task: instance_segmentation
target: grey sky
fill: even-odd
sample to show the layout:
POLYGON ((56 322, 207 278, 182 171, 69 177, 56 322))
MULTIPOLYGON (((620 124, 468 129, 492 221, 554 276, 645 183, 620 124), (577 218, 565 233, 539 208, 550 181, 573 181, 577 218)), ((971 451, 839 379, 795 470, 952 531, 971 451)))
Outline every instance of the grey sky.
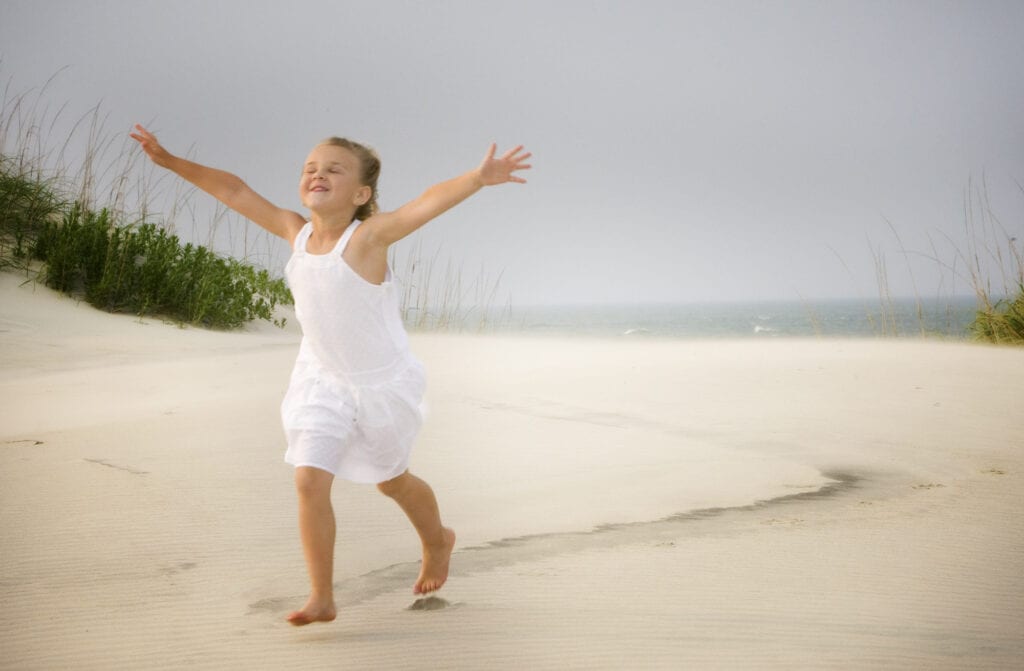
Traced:
MULTIPOLYGON (((962 238, 964 188, 986 176, 994 209, 1005 226, 1024 240, 1024 36, 1024 2, 977 2, 448 2, 90 1, 0 0, 0 70, 15 92, 39 85, 66 65, 47 93, 55 107, 67 101, 73 117, 101 101, 109 133, 127 132, 132 122, 148 123, 170 149, 242 175, 257 190, 282 205, 299 209, 296 187, 300 164, 313 143, 327 135, 345 135, 376 146, 384 161, 381 196, 385 208, 398 206, 430 184, 475 166, 489 142, 524 144, 536 155, 528 184, 487 190, 416 234, 426 251, 451 255, 471 277, 481 265, 497 276, 514 303, 814 298, 873 295, 877 290, 870 244, 884 247, 893 293, 911 293, 909 274, 888 220, 908 248, 930 253, 930 238, 948 261, 946 237, 962 238)), ((927 296, 941 288, 936 263, 912 261, 919 290, 927 296)))

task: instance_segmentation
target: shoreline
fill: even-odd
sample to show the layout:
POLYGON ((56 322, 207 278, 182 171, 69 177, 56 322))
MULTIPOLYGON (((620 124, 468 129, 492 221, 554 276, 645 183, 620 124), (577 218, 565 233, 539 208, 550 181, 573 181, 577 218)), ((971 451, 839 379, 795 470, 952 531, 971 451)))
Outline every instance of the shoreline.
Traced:
MULTIPOLYGON (((601 337, 637 339, 656 338, 687 339, 754 339, 767 340, 779 338, 916 338, 967 341, 971 339, 970 328, 979 308, 977 296, 950 296, 943 299, 893 298, 884 303, 877 298, 866 298, 699 302, 677 303, 598 304, 507 307, 486 312, 484 331, 510 336, 601 337)), ((470 311, 465 318, 465 323, 474 324, 471 314, 481 318, 477 311, 470 311)))

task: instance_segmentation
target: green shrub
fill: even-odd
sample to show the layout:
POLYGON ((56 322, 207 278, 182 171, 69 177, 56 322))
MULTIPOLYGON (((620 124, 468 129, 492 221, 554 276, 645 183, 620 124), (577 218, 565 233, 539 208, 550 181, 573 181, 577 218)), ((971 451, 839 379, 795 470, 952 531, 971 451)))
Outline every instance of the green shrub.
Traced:
POLYGON ((292 299, 283 280, 271 278, 267 271, 255 269, 236 260, 220 257, 205 247, 181 243, 177 236, 149 222, 133 226, 115 225, 111 212, 106 209, 96 212, 75 203, 59 222, 49 221, 38 235, 34 248, 35 257, 44 262, 43 280, 48 286, 63 292, 83 296, 92 306, 112 312, 162 315, 184 323, 216 328, 234 328, 254 319, 266 319, 283 327, 284 321, 274 321, 273 310, 278 303, 291 303, 292 299))

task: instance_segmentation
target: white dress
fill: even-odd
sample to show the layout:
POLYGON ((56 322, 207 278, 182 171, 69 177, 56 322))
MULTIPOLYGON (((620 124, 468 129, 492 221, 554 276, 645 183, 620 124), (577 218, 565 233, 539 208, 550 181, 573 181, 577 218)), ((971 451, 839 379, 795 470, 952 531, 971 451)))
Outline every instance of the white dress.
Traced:
POLYGON ((306 244, 313 231, 310 222, 298 233, 285 273, 295 301, 295 311, 304 335, 281 411, 288 447, 284 460, 294 466, 312 466, 354 482, 377 483, 393 478, 407 470, 413 442, 422 423, 421 405, 425 388, 424 368, 410 353, 408 338, 400 318, 397 291, 388 268, 384 283, 377 285, 364 280, 341 257, 353 233, 362 222, 354 221, 344 232, 334 249, 324 256, 307 253, 306 244))

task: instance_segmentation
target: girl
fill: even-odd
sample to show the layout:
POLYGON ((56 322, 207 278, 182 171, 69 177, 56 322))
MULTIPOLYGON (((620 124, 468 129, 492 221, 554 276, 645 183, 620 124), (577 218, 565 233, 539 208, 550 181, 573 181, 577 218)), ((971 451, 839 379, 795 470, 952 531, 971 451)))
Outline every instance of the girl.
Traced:
POLYGON ((387 263, 388 247, 488 185, 526 181, 513 173, 530 168, 521 145, 498 157, 493 143, 478 168, 434 186, 393 212, 379 212, 376 199, 380 162, 373 150, 345 139, 330 138, 317 145, 307 157, 299 182, 299 197, 310 213, 309 219, 268 202, 236 176, 171 154, 143 127, 137 124, 131 136, 155 164, 167 168, 271 233, 289 241, 294 251, 285 269, 304 336, 281 411, 288 444, 285 460, 295 467, 300 533, 312 591, 306 605, 287 617, 296 626, 336 619, 333 589, 334 516, 329 493, 336 475, 355 482, 373 483, 403 509, 422 542, 422 566, 412 591, 420 595, 439 590, 446 581, 456 533, 442 524, 435 496, 428 484, 407 471, 412 443, 422 421, 419 409, 425 384, 422 365, 409 353, 407 336, 400 320, 396 293, 387 263))

